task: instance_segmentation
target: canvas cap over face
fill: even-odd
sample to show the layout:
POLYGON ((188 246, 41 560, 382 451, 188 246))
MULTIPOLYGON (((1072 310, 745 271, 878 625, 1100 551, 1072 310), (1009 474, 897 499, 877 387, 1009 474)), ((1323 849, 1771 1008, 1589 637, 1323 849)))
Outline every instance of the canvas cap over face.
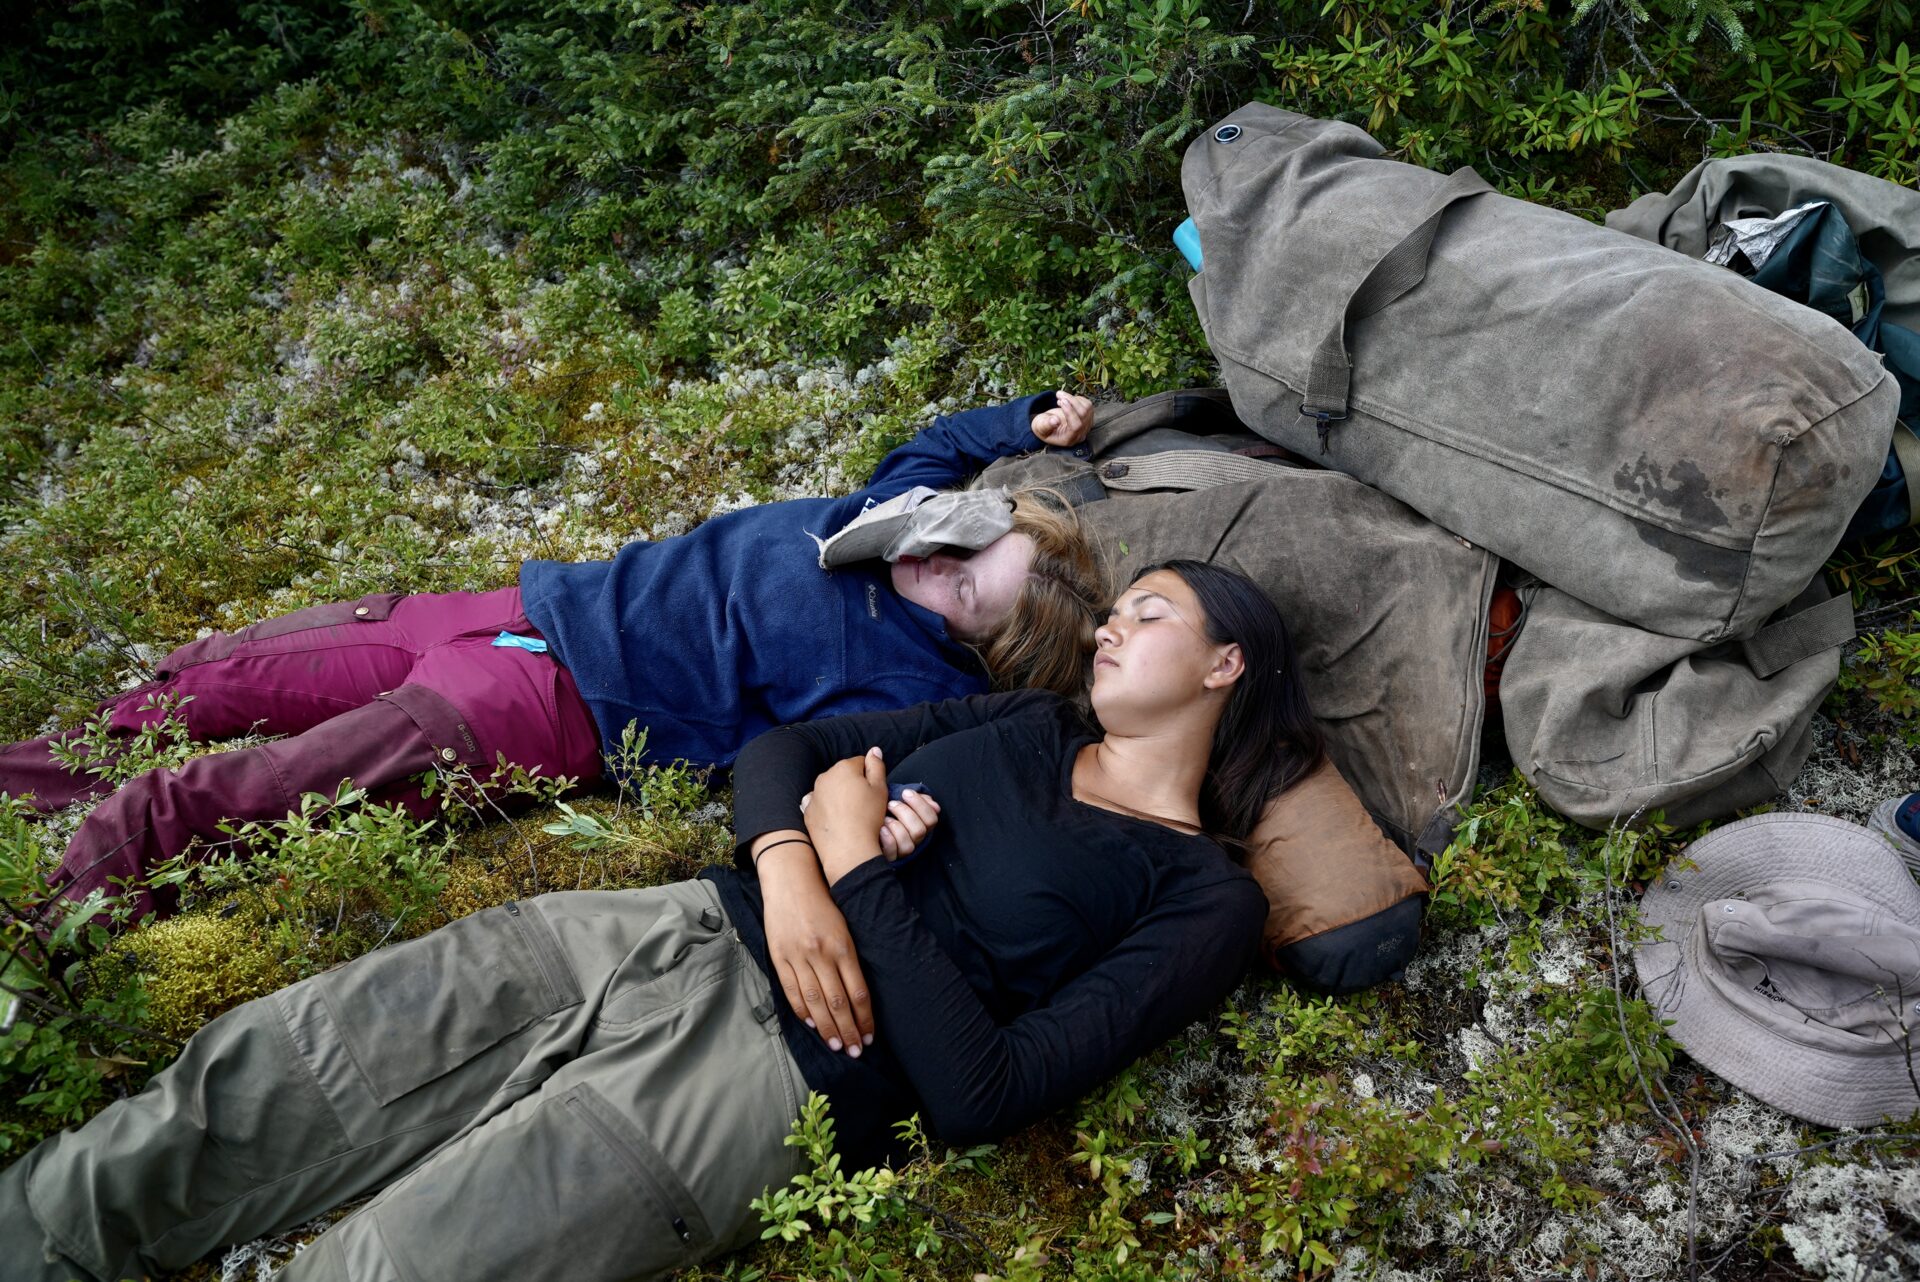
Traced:
POLYGON ((869 508, 828 539, 817 539, 820 568, 830 569, 877 557, 893 563, 905 556, 924 557, 947 546, 980 551, 1013 530, 1012 502, 1005 490, 991 488, 967 491, 937 491, 921 486, 869 508))
POLYGON ((1634 963, 1646 997, 1691 1057, 1751 1095, 1794 1116, 1825 1126, 1862 1126, 1920 1114, 1920 889, 1887 841, 1867 829, 1827 816, 1774 812, 1716 830, 1693 844, 1646 890, 1641 918, 1661 936, 1634 946, 1634 963))

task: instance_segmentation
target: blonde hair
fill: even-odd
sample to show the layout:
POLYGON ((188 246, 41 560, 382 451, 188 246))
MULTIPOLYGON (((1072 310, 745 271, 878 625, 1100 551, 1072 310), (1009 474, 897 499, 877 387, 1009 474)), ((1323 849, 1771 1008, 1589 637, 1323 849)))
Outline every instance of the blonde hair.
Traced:
POLYGON ((1085 661, 1094 648, 1093 633, 1112 596, 1106 567, 1072 507, 1060 493, 1042 486, 1028 486, 1011 492, 1015 533, 1025 534, 1035 546, 1028 576, 1009 614, 976 648, 997 689, 1034 687, 1077 700, 1085 693, 1085 661))

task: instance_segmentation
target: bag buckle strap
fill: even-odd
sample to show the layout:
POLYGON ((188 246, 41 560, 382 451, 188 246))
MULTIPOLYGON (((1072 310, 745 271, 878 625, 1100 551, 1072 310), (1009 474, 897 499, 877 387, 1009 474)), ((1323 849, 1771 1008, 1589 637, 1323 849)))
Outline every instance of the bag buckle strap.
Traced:
POLYGON ((1310 408, 1304 400, 1299 411, 1301 417, 1316 421, 1316 432, 1320 455, 1326 455, 1329 451, 1329 441, 1333 424, 1344 420, 1349 416, 1343 411, 1310 408))

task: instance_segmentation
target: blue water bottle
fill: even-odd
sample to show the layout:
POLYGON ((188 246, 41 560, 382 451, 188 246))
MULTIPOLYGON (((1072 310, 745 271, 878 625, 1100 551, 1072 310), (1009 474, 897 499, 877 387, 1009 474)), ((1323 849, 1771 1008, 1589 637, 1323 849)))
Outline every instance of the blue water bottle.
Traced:
POLYGON ((1202 252, 1197 228, 1190 216, 1175 229, 1172 236, 1173 241, 1195 272, 1202 270, 1202 252))

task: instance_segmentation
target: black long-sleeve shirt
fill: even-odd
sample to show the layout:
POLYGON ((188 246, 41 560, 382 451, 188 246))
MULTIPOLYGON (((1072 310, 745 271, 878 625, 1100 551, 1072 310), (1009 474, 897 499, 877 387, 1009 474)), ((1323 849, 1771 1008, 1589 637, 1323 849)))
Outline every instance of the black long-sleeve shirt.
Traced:
POLYGON ((774 730, 749 744, 735 768, 736 868, 708 869, 745 943, 770 974, 759 887, 747 852, 754 836, 803 825, 798 804, 820 771, 877 743, 894 779, 919 781, 941 807, 940 821, 914 859, 895 866, 877 857, 846 874, 831 890, 849 926, 874 1001, 876 1041, 858 1060, 831 1052, 778 997, 787 1041, 809 1086, 829 1097, 843 1156, 863 1165, 888 1153, 890 1125, 918 1110, 933 1133, 954 1144, 1000 1138, 1076 1098, 1192 1021, 1226 994, 1254 957, 1268 905, 1255 881, 1214 842, 1074 800, 1070 778, 1077 749, 1098 737, 1071 704, 1047 693, 1017 692, 823 720, 774 730))

